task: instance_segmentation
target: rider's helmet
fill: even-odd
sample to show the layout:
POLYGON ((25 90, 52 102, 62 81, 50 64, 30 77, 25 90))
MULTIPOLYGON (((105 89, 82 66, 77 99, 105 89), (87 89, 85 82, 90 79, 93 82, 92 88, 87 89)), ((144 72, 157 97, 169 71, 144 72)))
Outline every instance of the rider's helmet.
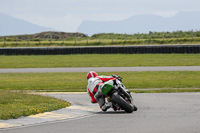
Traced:
POLYGON ((87 75, 87 80, 92 77, 94 78, 98 76, 98 74, 94 71, 90 71, 87 75))

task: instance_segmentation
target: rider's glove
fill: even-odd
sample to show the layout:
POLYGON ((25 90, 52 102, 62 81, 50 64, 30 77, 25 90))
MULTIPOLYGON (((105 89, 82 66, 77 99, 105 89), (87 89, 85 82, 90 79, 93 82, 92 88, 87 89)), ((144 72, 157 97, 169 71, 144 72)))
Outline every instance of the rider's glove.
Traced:
POLYGON ((121 83, 122 81, 122 77, 121 77, 118 75, 111 75, 112 77, 118 79, 121 83))
POLYGON ((118 78, 120 76, 116 75, 110 75, 114 78, 118 78))
POLYGON ((119 76, 117 79, 121 82, 122 82, 122 78, 119 76))

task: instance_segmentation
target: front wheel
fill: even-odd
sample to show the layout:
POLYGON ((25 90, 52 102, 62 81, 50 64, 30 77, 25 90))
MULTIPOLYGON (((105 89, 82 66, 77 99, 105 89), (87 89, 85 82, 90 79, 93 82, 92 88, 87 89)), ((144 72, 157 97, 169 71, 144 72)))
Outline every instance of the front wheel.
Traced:
POLYGON ((121 109, 125 110, 127 113, 132 113, 134 110, 134 106, 126 101, 116 92, 111 96, 112 101, 119 105, 121 109))

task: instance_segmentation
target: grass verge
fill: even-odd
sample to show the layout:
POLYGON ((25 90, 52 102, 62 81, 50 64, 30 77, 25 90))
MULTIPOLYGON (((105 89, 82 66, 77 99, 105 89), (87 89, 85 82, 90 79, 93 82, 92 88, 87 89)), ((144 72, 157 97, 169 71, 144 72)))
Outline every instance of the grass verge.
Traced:
POLYGON ((34 55, 30 56, 0 56, 0 68, 46 68, 65 67, 114 67, 112 66, 118 67, 122 67, 143 66, 200 66, 200 54, 86 54, 82 55, 60 55, 38 56, 34 55), (98 58, 98 62, 96 61, 98 58))
POLYGON ((136 90, 132 89, 131 92, 140 93, 170 93, 185 92, 200 92, 200 88, 192 88, 186 89, 188 88, 182 89, 183 88, 176 89, 178 88, 173 88, 171 89, 148 89, 142 90, 144 89, 138 90, 140 89, 136 90))
POLYGON ((2 120, 9 119, 18 118, 22 116, 26 116, 44 112, 48 112, 54 110, 55 110, 66 107, 70 105, 68 102, 53 98, 45 96, 33 95, 27 94, 20 92, 13 92, 0 90, 0 119, 4 119, 2 120))
MULTIPOLYGON (((87 73, 81 72, 83 73, 11 73, 1 74, 0 77, 0 90, 4 89, 9 90, 26 90, 59 91, 72 92, 76 91, 81 92, 85 92, 87 83, 86 76, 87 73)), ((112 72, 97 73, 100 75, 110 75, 115 74, 119 75, 123 78, 123 82, 126 87, 130 89, 134 88, 136 89, 145 88, 149 89, 154 88, 162 88, 166 89, 173 88, 181 88, 185 89, 190 88, 200 88, 200 71, 184 71, 176 72, 171 71, 171 72, 112 72)), ((196 91, 198 90, 193 90, 196 91)))

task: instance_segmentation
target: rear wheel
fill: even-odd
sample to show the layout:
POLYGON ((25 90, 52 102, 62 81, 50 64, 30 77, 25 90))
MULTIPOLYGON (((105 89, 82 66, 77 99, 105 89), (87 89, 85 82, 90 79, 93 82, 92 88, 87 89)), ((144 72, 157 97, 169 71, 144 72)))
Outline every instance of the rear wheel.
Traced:
POLYGON ((128 102, 123 99, 116 91, 111 97, 113 102, 114 102, 119 105, 121 109, 125 110, 127 113, 132 113, 134 110, 134 106, 128 102))

